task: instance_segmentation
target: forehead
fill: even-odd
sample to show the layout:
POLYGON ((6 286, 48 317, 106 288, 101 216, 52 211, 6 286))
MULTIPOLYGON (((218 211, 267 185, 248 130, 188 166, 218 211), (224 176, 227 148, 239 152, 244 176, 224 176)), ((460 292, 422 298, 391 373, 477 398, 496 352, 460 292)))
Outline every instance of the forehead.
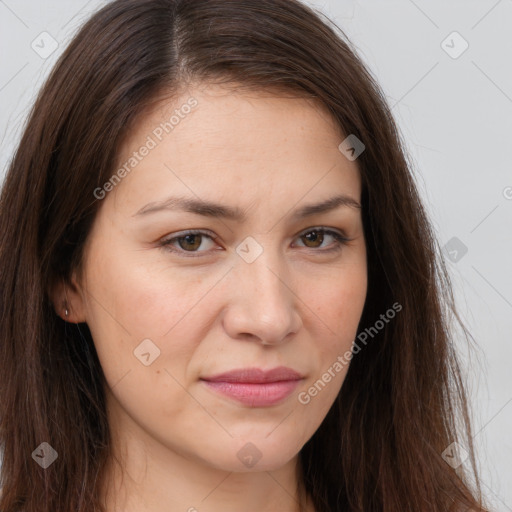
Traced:
POLYGON ((278 96, 263 91, 239 92, 221 86, 206 86, 192 88, 171 100, 162 100, 145 113, 134 126, 121 148, 117 167, 125 166, 130 169, 115 190, 116 200, 133 209, 145 200, 151 201, 171 192, 218 200, 229 199, 230 204, 242 201, 279 200, 322 197, 333 192, 351 193, 358 200, 360 193, 360 180, 357 164, 347 159, 337 148, 344 138, 343 132, 323 105, 310 99, 278 96), (133 156, 145 146, 149 147, 142 158, 133 156))

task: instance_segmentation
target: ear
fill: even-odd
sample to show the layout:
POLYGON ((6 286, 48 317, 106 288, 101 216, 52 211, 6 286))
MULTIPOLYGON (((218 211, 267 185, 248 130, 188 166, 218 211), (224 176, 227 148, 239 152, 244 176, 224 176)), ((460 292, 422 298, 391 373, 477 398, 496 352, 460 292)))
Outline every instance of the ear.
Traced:
POLYGON ((86 321, 85 309, 82 291, 74 272, 71 278, 71 282, 65 282, 62 278, 55 282, 50 291, 50 298, 53 304, 56 314, 66 322, 77 323, 81 323, 86 321), (68 313, 66 316, 66 309, 68 313))

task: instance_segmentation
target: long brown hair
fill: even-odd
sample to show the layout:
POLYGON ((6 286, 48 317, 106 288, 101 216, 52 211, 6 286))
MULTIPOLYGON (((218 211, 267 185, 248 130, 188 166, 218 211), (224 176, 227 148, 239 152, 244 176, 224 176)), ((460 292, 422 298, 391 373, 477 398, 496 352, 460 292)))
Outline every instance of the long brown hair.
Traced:
POLYGON ((341 29, 296 0, 117 0, 100 9, 79 31, 60 58, 37 99, 3 184, 0 208, 0 405, 0 440, 3 452, 0 509, 4 512, 102 511, 98 493, 110 455, 111 441, 104 396, 105 381, 87 324, 66 324, 57 315, 48 290, 59 280, 69 283, 72 270, 80 268, 84 244, 101 202, 92 193, 112 177, 120 145, 148 103, 193 81, 217 83, 315 98, 327 107, 345 135, 353 134, 366 145, 357 161, 362 177, 362 208, 368 258, 368 294, 360 324, 360 333, 372 326, 395 302, 403 310, 373 334, 371 339, 353 358, 341 390, 326 419, 300 452, 302 481, 318 512, 354 511, 371 512, 481 510, 482 504, 466 394, 453 345, 452 321, 461 323, 454 306, 450 282, 435 237, 417 191, 403 143, 382 92, 341 29), (58 453, 58 462, 43 470, 30 455, 43 442, 48 442, 58 453), (470 455, 466 463, 453 470, 441 454, 456 440, 470 455))

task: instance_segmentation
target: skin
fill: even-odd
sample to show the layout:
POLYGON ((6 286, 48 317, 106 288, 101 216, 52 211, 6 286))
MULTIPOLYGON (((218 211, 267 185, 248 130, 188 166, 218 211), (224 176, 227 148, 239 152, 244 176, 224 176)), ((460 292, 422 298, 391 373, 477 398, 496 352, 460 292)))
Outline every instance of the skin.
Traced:
POLYGON ((365 302, 367 287, 366 249, 360 209, 345 206, 296 221, 291 216, 296 209, 344 193, 360 203, 361 183, 356 161, 350 161, 337 149, 344 136, 324 108, 309 100, 278 97, 264 92, 236 92, 222 87, 196 84, 178 98, 160 102, 139 121, 120 150, 119 165, 129 159, 159 124, 193 95, 199 103, 103 200, 85 248, 83 274, 74 276, 71 285, 55 291, 59 305, 67 298, 70 322, 88 322, 107 382, 107 407, 118 464, 110 464, 104 494, 108 511, 143 512, 195 511, 298 512, 296 498, 298 453, 318 428, 341 389, 347 365, 307 404, 300 404, 298 394, 308 390, 352 345, 365 302), (295 369, 304 377, 295 391, 280 404, 264 407, 245 406, 208 388, 199 378, 237 368, 252 367, 267 369, 282 365, 295 369), (145 205, 166 199, 169 195, 180 195, 241 208, 248 218, 243 222, 168 210, 134 216, 145 205), (216 237, 172 244, 178 255, 158 243, 188 229, 209 230, 216 237), (160 349, 160 356, 146 367, 133 352, 148 337, 160 349), (247 236, 255 238, 263 252, 249 264, 235 250, 247 236), (324 233, 324 239, 309 241, 304 235, 317 226, 340 231, 351 240, 338 246, 334 237, 324 233), (252 443, 262 456, 253 467, 246 467, 236 455, 247 443, 252 443), (326 248, 339 246, 339 251, 325 252, 326 248))

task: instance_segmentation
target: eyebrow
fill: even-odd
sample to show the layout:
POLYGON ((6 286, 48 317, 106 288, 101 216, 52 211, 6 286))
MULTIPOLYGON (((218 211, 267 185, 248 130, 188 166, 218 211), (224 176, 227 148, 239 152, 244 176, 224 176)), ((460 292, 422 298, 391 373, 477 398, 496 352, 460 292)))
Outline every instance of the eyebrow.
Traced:
MULTIPOLYGON (((209 201, 199 199, 180 197, 169 197, 163 201, 148 203, 136 212, 132 217, 144 216, 148 214, 168 210, 180 210, 196 214, 207 217, 218 218, 241 222, 246 221, 246 216, 243 210, 237 207, 232 207, 209 201)), ((293 213, 292 217, 297 220, 318 214, 324 213, 340 207, 348 207, 358 209, 362 208, 360 203, 351 197, 341 194, 317 203, 308 204, 300 208, 293 213)))

